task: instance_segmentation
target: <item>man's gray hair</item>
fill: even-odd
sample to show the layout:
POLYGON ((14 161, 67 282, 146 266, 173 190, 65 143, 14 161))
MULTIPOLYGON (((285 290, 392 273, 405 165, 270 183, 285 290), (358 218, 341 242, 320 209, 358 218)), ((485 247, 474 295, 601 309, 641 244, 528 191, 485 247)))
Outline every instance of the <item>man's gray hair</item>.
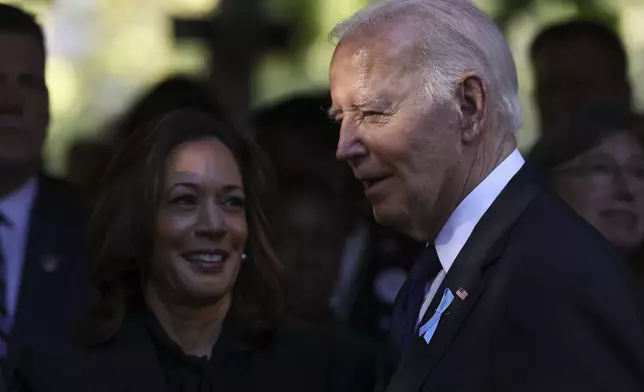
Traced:
POLYGON ((418 55, 418 68, 423 79, 428 98, 433 101, 444 101, 452 98, 459 79, 468 71, 475 71, 489 83, 491 99, 499 116, 500 126, 507 127, 512 133, 521 127, 521 107, 518 92, 518 84, 515 64, 510 50, 501 32, 493 21, 469 0, 383 0, 359 11, 347 20, 337 25, 330 34, 330 39, 337 43, 349 36, 380 25, 395 22, 410 26, 409 34, 414 34, 418 55))

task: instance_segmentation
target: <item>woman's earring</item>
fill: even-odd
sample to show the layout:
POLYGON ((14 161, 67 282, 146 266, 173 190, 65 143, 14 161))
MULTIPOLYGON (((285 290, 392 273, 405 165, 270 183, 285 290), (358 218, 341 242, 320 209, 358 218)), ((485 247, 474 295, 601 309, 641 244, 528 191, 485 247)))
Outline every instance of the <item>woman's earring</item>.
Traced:
POLYGON ((246 253, 242 253, 241 257, 241 261, 243 262, 247 260, 248 256, 246 253))

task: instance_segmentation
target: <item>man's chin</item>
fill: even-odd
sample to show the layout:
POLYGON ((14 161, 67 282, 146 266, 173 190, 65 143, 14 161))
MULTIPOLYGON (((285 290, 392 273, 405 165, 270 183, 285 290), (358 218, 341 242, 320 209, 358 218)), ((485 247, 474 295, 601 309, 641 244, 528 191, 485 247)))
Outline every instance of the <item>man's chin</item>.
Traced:
POLYGON ((377 223, 383 226, 391 228, 404 235, 419 241, 425 241, 424 237, 413 229, 413 225, 409 218, 409 215, 403 213, 398 209, 389 209, 374 205, 372 208, 373 216, 377 223))
POLYGON ((383 226, 390 227, 396 227, 399 220, 398 214, 386 207, 381 205, 372 205, 372 211, 373 215, 376 222, 383 226))

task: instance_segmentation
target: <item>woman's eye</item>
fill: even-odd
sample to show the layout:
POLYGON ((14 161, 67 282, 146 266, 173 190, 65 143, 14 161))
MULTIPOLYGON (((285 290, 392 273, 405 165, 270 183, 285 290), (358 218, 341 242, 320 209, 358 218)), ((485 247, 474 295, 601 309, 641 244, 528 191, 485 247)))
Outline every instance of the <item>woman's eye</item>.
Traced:
POLYGON ((231 196, 223 199, 223 203, 225 206, 237 209, 241 209, 245 207, 245 201, 243 197, 237 196, 231 196))
POLYGON ((196 195, 188 194, 184 194, 186 195, 181 195, 171 199, 170 204, 184 208, 188 208, 197 205, 198 201, 197 197, 196 195))

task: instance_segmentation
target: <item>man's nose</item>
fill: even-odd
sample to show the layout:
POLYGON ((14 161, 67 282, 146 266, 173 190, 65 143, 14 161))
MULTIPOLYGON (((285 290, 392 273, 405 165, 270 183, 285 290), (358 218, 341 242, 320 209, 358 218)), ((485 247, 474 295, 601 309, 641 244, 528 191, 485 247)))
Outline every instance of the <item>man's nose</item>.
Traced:
POLYGON ((624 169, 618 169, 615 174, 613 184, 613 189, 615 197, 621 200, 631 200, 635 197, 633 189, 634 185, 633 182, 635 179, 630 177, 627 173, 624 172, 624 169))
POLYGON ((22 97, 21 92, 19 88, 14 81, 13 81, 6 78, 0 81, 0 111, 3 114, 21 114, 22 110, 22 97))
POLYGON ((351 124, 345 119, 341 127, 336 156, 338 160, 352 162, 367 155, 368 151, 360 138, 358 137, 355 126, 351 124))
POLYGON ((228 232, 228 228, 225 217, 225 214, 219 206, 219 205, 213 202, 214 203, 209 203, 202 208, 199 214, 197 233, 208 237, 211 239, 216 239, 223 236, 228 232))

